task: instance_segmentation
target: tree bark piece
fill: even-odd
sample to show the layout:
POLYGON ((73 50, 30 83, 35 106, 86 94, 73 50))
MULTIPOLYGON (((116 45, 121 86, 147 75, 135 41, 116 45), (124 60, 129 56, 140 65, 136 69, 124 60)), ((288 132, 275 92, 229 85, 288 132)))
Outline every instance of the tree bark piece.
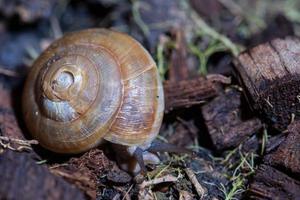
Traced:
POLYGON ((1 179, 0 195, 1 199, 21 199, 25 200, 40 199, 54 200, 59 199, 69 199, 80 200, 85 198, 82 192, 78 189, 68 183, 61 178, 54 175, 50 173, 48 169, 44 166, 37 165, 34 160, 31 159, 29 154, 25 153, 18 153, 11 151, 6 151, 0 155, 0 181, 1 179))
MULTIPOLYGON (((300 130, 300 121, 292 123, 288 128, 287 136, 283 142, 277 148, 267 155, 265 157, 262 164, 256 172, 256 174, 253 178, 253 182, 250 184, 249 191, 250 196, 254 199, 299 199, 300 195, 300 130)), ((280 141, 285 137, 280 137, 276 139, 280 141)))
POLYGON ((179 147, 185 147, 190 145, 194 142, 198 135, 199 130, 192 120, 186 121, 178 117, 177 120, 179 121, 175 123, 174 122, 172 126, 174 127, 172 134, 168 135, 167 136, 166 138, 168 142, 175 145, 179 147))
POLYGON ((6 89, 0 83, 0 127, 1 131, 0 135, 15 139, 20 139, 24 140, 25 139, 21 129, 18 123, 13 109, 11 108, 13 107, 12 103, 13 99, 11 97, 12 95, 10 90, 6 89))
POLYGON ((253 119, 246 121, 242 121, 240 114, 240 103, 241 105, 240 97, 240 93, 236 90, 230 89, 223 94, 217 97, 207 104, 203 106, 202 111, 203 116, 209 132, 210 136, 215 148, 218 150, 226 149, 238 146, 240 143, 260 129, 262 125, 259 119, 253 119))
POLYGON ((300 122, 292 124, 293 125, 289 127, 289 132, 287 137, 284 142, 282 142, 280 146, 272 153, 268 155, 264 158, 264 162, 278 169, 280 169, 289 174, 292 174, 293 177, 300 181, 300 127, 300 122))
POLYGON ((189 107, 195 105, 203 104, 207 100, 218 95, 218 88, 219 84, 230 84, 230 78, 220 75, 209 75, 206 77, 200 77, 196 79, 188 80, 184 80, 177 82, 173 82, 167 81, 164 83, 165 101, 165 112, 167 113, 172 110, 189 107))
POLYGON ((188 79, 189 77, 188 61, 187 52, 187 45, 184 37, 183 30, 179 29, 175 29, 173 32, 174 37, 176 42, 175 47, 172 51, 171 55, 170 64, 168 68, 169 70, 169 81, 171 82, 175 82, 188 79))
POLYGON ((272 199, 276 199, 295 200, 299 199, 300 195, 300 182, 294 179, 270 166, 265 165, 261 165, 257 171, 254 177, 254 181, 250 184, 250 188, 247 196, 251 199, 259 200, 272 199))
POLYGON ((0 85, 0 137, 1 135, 0 142, 0 152, 2 148, 18 151, 28 150, 31 149, 30 144, 36 144, 39 142, 35 141, 26 141, 26 140, 17 120, 15 113, 16 112, 12 109, 13 105, 12 92, 8 89, 6 89, 1 83, 0 85))
MULTIPOLYGON (((12 97, 11 91, 0 86, 0 137, 0 143, 1 141, 0 150, 5 152, 0 155, 0 180, 1 184, 0 189, 0 199, 57 199, 69 199, 74 197, 76 199, 84 199, 84 197, 80 190, 79 190, 70 184, 66 182, 61 178, 50 173, 48 167, 37 165, 28 153, 17 153, 12 151, 30 150, 29 144, 37 144, 37 141, 31 140, 32 141, 26 140, 17 120, 15 113, 12 108, 13 106, 11 97, 12 97)), ((32 150, 30 155, 38 157, 32 150)))
POLYGON ((294 119, 298 119, 300 115, 299 111, 300 109, 300 86, 300 39, 293 37, 288 37, 284 39, 276 39, 264 44, 259 45, 240 54, 235 61, 235 67, 239 75, 240 80, 245 87, 249 102, 254 104, 253 108, 259 110, 274 127, 280 130, 284 130, 294 119))

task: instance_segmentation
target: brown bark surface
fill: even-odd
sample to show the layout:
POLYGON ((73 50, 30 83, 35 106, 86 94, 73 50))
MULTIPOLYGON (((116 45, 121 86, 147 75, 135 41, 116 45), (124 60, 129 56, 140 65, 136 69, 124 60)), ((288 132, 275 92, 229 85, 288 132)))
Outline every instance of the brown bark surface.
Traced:
POLYGON ((240 97, 240 93, 235 90, 228 90, 223 94, 217 97, 207 104, 203 106, 202 111, 208 131, 215 148, 218 150, 228 149, 229 148, 238 146, 239 144, 257 131, 262 127, 261 121, 257 119, 253 119, 246 121, 242 121, 240 114, 240 103, 241 105, 240 97))
MULTIPOLYGON (((13 109, 13 101, 11 92, 7 88, 6 90, 2 84, 0 84, 0 119, 1 131, 0 136, 3 136, 16 139, 20 139, 25 140, 24 135, 18 123, 17 118, 13 109)), ((15 148, 18 145, 14 145, 15 148)))
POLYGON ((265 165, 261 165, 257 171, 254 177, 254 181, 250 184, 250 188, 247 196, 252 199, 261 200, 269 199, 288 200, 295 200, 299 199, 300 195, 300 182, 291 178, 287 175, 276 169, 270 166, 265 165))
POLYGON ((24 134, 19 125, 13 108, 12 95, 10 91, 0 86, 0 123, 1 127, 0 138, 1 145, 0 146, 0 166, 0 178, 1 182, 0 191, 0 199, 74 199, 85 199, 83 193, 77 188, 66 182, 61 178, 52 174, 46 166, 37 165, 31 157, 38 157, 34 152, 30 150, 31 148, 30 144, 37 144, 37 141, 25 139, 24 134), (15 151, 23 151, 26 150, 31 152, 29 154, 25 152, 19 153, 15 151))
POLYGON ((78 200, 85 199, 83 193, 78 189, 68 183, 61 178, 50 173, 46 166, 37 165, 30 155, 26 153, 18 153, 8 150, 0 155, 0 181, 1 179, 0 195, 1 199, 5 199, 40 200, 45 199, 49 200, 66 199, 78 200))
POLYGON ((300 83, 300 39, 293 37, 288 37, 284 39, 276 39, 266 43, 257 46, 240 54, 235 62, 235 67, 244 86, 248 95, 249 102, 254 104, 254 108, 262 112, 268 121, 276 128, 283 131, 291 121, 299 118, 300 102, 300 88, 298 87, 300 83))
POLYGON ((185 40, 183 31, 179 29, 175 29, 173 32, 174 37, 176 42, 175 49, 172 51, 170 60, 170 64, 168 68, 169 70, 169 81, 171 82, 175 82, 185 80, 189 78, 189 70, 187 60, 187 45, 185 40))
MULTIPOLYGON (((300 122, 295 122, 289 126, 286 139, 274 150, 270 153, 264 157, 263 163, 256 172, 256 174, 253 178, 253 182, 250 184, 249 191, 251 198, 256 199, 300 199, 300 146, 299 148, 300 140, 300 122)), ((278 140, 281 141, 283 137, 279 137, 278 140)))
POLYGON ((184 80, 177 82, 167 81, 164 83, 165 101, 165 111, 166 113, 172 110, 189 107, 195 105, 203 104, 207 100, 218 95, 218 86, 221 84, 230 84, 230 79, 224 76, 220 75, 210 75, 206 77, 200 77, 196 79, 188 80, 184 80))
POLYGON ((264 158, 264 162, 274 167, 279 169, 283 169, 286 173, 291 174, 294 178, 299 180, 300 181, 300 131, 300 122, 292 124, 289 128, 289 132, 287 137, 276 150, 268 155, 264 158))

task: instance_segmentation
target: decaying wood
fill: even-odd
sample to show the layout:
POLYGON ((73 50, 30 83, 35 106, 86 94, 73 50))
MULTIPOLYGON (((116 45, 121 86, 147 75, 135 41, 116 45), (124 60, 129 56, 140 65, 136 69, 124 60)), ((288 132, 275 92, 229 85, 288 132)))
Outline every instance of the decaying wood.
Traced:
POLYGON ((293 120, 297 120, 300 115, 299 111, 300 109, 300 85, 300 39, 293 37, 288 37, 284 39, 276 39, 266 43, 257 46, 239 55, 235 62, 235 67, 239 75, 241 81, 245 87, 248 95, 249 102, 254 104, 253 108, 262 112, 268 121, 270 123, 274 125, 274 127, 280 130, 284 130, 293 120))
POLYGON ((282 142, 278 148, 273 152, 268 155, 264 158, 264 162, 278 169, 281 169, 300 181, 300 127, 300 122, 296 122, 298 123, 294 123, 288 128, 289 132, 287 137, 284 142, 282 142))
POLYGON ((260 120, 256 119, 251 119, 246 121, 242 121, 241 117, 240 104, 241 106, 240 94, 237 90, 231 89, 223 94, 217 97, 202 107, 202 113, 209 133, 214 146, 217 150, 221 150, 230 148, 238 146, 242 142, 257 131, 262 127, 260 120))
MULTIPOLYGON (((113 174, 113 172, 117 173, 120 169, 115 169, 114 163, 109 160, 108 159, 101 150, 97 149, 93 149, 78 157, 73 157, 67 162, 62 165, 54 165, 50 167, 50 171, 54 174, 62 177, 70 183, 74 184, 84 192, 88 196, 92 199, 96 199, 96 194, 98 177, 104 175, 109 169, 113 174)), ((115 179, 118 177, 120 182, 122 181, 125 182, 124 175, 122 179, 120 172, 115 179)), ((131 180, 131 176, 129 178, 127 174, 128 182, 131 180)))
MULTIPOLYGON (((114 184, 119 185, 124 185, 128 183, 132 180, 132 176, 130 176, 127 172, 120 170, 115 164, 112 168, 111 166, 110 169, 107 175, 107 180, 114 184)), ((101 171, 103 171, 102 169, 101 171)))
POLYGON ((52 174, 49 171, 46 166, 37 165, 30 155, 26 153, 18 153, 11 151, 4 151, 0 156, 0 181, 1 179, 0 195, 1 199, 35 199, 46 199, 50 200, 63 199, 75 199, 73 200, 85 199, 83 193, 78 189, 63 180, 63 179, 52 174))
MULTIPOLYGON (((21 196, 22 192, 27 194, 21 198, 24 199, 69 199, 78 195, 78 199, 84 195, 76 188, 55 175, 51 174, 47 167, 37 165, 33 159, 26 153, 19 154, 11 151, 21 151, 25 150, 30 151, 31 155, 38 157, 32 150, 31 146, 39 143, 35 140, 29 140, 25 139, 24 134, 18 123, 17 118, 13 109, 12 96, 10 91, 0 86, 0 151, 4 153, 0 155, 0 178, 1 182, 0 193, 0 198, 17 199, 21 196), (22 174, 14 178, 13 174, 22 174), (65 190, 71 194, 64 194, 65 190), (26 187, 23 185, 29 185, 26 187), (9 191, 8 188, 12 188, 9 191)), ((69 171, 59 171, 60 167, 52 171, 61 176, 67 180, 73 180, 73 183, 86 192, 90 196, 96 198, 96 183, 87 179, 92 175, 84 173, 88 170, 81 170, 85 167, 84 162, 81 163, 81 169, 75 170, 73 165, 73 171, 68 167, 69 171), (74 173, 69 174, 70 170, 74 173), (92 189, 91 185, 94 186, 92 189)), ((94 162, 98 161, 93 156, 94 162)), ((93 163, 89 162, 89 168, 93 163)), ((94 168, 100 169, 99 166, 94 168)))
MULTIPOLYGON (((285 139, 277 148, 267 155, 265 157, 262 164, 256 172, 256 174, 253 178, 253 182, 250 184, 249 193, 253 199, 273 199, 276 197, 275 199, 299 199, 300 195, 300 146, 299 148, 300 140, 300 121, 295 122, 288 127, 287 136, 285 139)), ((276 139, 280 141, 285 137, 280 137, 276 139)))
POLYGON ((189 77, 189 73, 187 59, 187 45, 185 40, 183 31, 179 29, 174 29, 173 34, 175 38, 176 43, 175 44, 175 48, 172 50, 170 64, 168 68, 169 70, 169 81, 172 82, 176 82, 188 79, 189 77))
POLYGON ((282 133, 277 135, 276 135, 272 137, 267 140, 267 145, 265 151, 267 154, 275 150, 286 138, 287 134, 286 133, 282 133))
POLYGON ((180 82, 171 82, 167 81, 164 83, 165 101, 165 111, 166 113, 172 110, 189 107, 195 105, 203 104, 207 99, 214 97, 218 94, 218 88, 219 84, 230 84, 230 79, 224 76, 220 75, 210 75, 206 77, 200 77, 196 79, 179 81, 180 82))
POLYGON ((297 200, 300 196, 300 182, 291 178, 287 175, 276 169, 270 166, 265 165, 261 165, 257 171, 254 177, 254 181, 250 184, 249 192, 247 196, 252 199, 258 200, 273 199, 297 200))
POLYGON ((4 143, 7 147, 8 148, 16 150, 22 150, 25 146, 25 148, 29 146, 27 145, 22 144, 22 140, 24 143, 26 140, 17 120, 17 118, 13 109, 13 101, 11 97, 11 91, 5 88, 1 85, 0 86, 0 135, 2 139, 0 137, 0 142, 2 142, 2 148, 4 143), (8 140, 4 139, 7 138, 8 140))
POLYGON ((178 123, 173 123, 173 129, 172 134, 168 134, 166 137, 169 143, 173 144, 179 147, 185 147, 189 145, 193 144, 198 135, 199 130, 195 124, 194 121, 186 121, 182 119, 179 117, 177 117, 178 123))

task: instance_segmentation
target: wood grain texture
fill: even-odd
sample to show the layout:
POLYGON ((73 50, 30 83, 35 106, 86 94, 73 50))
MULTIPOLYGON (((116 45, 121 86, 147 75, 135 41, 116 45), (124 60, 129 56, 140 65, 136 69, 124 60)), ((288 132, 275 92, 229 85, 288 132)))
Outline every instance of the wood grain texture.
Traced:
POLYGON ((222 150, 235 147, 259 130, 262 126, 260 120, 256 119, 252 119, 245 121, 242 120, 240 107, 241 105, 240 93, 236 90, 231 89, 222 94, 214 99, 202 107, 202 113, 211 139, 214 146, 217 150, 222 150))
POLYGON ((235 61, 235 68, 238 74, 238 77, 245 88, 249 102, 252 106, 263 114, 269 123, 279 130, 284 130, 291 121, 299 118, 300 102, 299 93, 300 95, 300 74, 300 40, 295 37, 288 37, 284 39, 276 39, 266 43, 259 45, 240 54, 235 61))
POLYGON ((265 165, 261 165, 257 171, 254 177, 254 181, 250 184, 250 188, 247 195, 247 198, 258 200, 272 199, 277 200, 285 199, 286 200, 295 200, 299 199, 300 193, 300 182, 291 178, 291 177, 272 167, 265 165))
POLYGON ((178 81, 179 82, 167 81, 164 83, 165 103, 165 112, 167 113, 173 110, 190 107, 196 105, 203 104, 207 100, 213 97, 217 96, 220 84, 230 84, 230 78, 220 75, 209 75, 206 77, 199 77, 194 79, 178 81))
POLYGON ((169 77, 168 81, 172 82, 176 82, 189 79, 188 55, 188 53, 187 44, 184 35, 183 30, 179 29, 174 29, 176 30, 173 30, 172 34, 175 40, 175 47, 172 51, 170 61, 170 63, 168 67, 169 71, 168 72, 169 77))
POLYGON ((299 148, 300 140, 300 121, 292 123, 288 128, 288 131, 285 133, 286 137, 277 137, 278 142, 273 140, 272 143, 280 143, 264 157, 263 162, 259 167, 257 171, 250 184, 248 194, 251 199, 299 199, 300 195, 300 146, 299 148), (282 143, 282 138, 284 140, 282 143))
POLYGON ((270 165, 279 169, 284 169, 285 172, 292 175, 292 177, 299 180, 300 182, 300 127, 300 122, 296 122, 289 126, 289 130, 288 134, 286 138, 275 151, 269 154, 264 158, 264 162, 270 165))

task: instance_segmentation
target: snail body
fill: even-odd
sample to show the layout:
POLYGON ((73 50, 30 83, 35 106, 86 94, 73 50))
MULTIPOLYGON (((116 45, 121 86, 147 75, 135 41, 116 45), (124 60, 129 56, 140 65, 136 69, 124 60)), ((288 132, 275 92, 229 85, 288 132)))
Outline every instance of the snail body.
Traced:
POLYGON ((24 119, 30 133, 44 147, 52 151, 60 153, 78 153, 86 151, 96 146, 104 140, 120 146, 131 156, 136 148, 147 149, 158 133, 162 122, 164 107, 164 99, 162 86, 155 63, 149 54, 136 40, 125 34, 105 29, 89 29, 67 34, 50 45, 39 57, 34 63, 25 84, 22 103, 24 119))

